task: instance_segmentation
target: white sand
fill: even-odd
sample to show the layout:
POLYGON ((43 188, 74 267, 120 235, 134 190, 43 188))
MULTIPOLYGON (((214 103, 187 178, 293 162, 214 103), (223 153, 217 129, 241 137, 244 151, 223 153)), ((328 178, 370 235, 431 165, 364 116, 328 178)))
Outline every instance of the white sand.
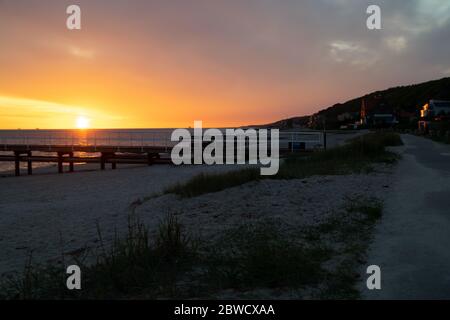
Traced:
MULTIPOLYGON (((285 238, 302 242, 303 233, 333 219, 346 219, 346 208, 353 199, 363 200, 372 197, 383 201, 390 191, 392 183, 391 167, 377 166, 377 172, 365 175, 318 176, 300 180, 265 180, 249 183, 215 193, 206 194, 193 198, 181 199, 173 195, 164 195, 150 200, 137 207, 136 213, 149 228, 151 233, 156 233, 159 223, 167 213, 173 213, 185 228, 186 232, 201 241, 198 243, 206 248, 225 235, 227 230, 238 230, 238 227, 271 223, 285 238)), ((220 299, 310 299, 320 297, 320 289, 306 287, 299 290, 273 289, 263 289, 257 288, 242 292, 231 289, 217 292, 212 297, 220 299)), ((332 238, 317 240, 318 244, 330 246, 335 254, 324 268, 335 274, 343 259, 348 256, 348 244, 332 238)))
POLYGON ((33 250, 33 260, 40 263, 80 248, 93 246, 97 239, 96 221, 98 221, 107 240, 113 237, 116 228, 120 231, 126 228, 129 205, 135 200, 161 191, 166 187, 185 180, 202 172, 217 172, 239 168, 237 166, 190 166, 178 167, 170 165, 157 165, 150 167, 142 166, 130 167, 116 170, 75 172, 62 174, 39 174, 28 176, 0 178, 0 273, 11 271, 21 271, 30 250, 33 250))
POLYGON ((334 214, 341 210, 348 200, 359 196, 376 198, 383 200, 391 183, 390 174, 390 169, 386 167, 380 167, 384 172, 379 171, 367 175, 317 176, 299 180, 264 180, 257 182, 252 182, 236 187, 214 193, 206 194, 193 198, 183 199, 171 194, 165 195, 152 199, 137 207, 136 212, 142 221, 147 225, 154 227, 149 231, 156 231, 157 224, 169 213, 175 214, 177 218, 186 228, 188 233, 207 242, 221 236, 226 229, 233 229, 241 225, 252 224, 268 221, 274 222, 286 234, 298 232, 303 228, 324 223, 334 214))

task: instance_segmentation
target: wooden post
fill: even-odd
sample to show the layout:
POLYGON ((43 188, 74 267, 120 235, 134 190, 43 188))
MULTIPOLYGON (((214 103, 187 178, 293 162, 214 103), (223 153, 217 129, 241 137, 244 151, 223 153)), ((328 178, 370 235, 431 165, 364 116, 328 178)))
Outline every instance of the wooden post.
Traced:
MULTIPOLYGON (((74 163, 73 161, 69 161, 69 170, 70 172, 74 172, 74 163)), ((71 152, 69 153, 69 157, 73 158, 71 157, 73 157, 73 152, 71 152)))
POLYGON ((151 153, 147 153, 147 160, 148 166, 151 166, 153 163, 153 155, 151 153))
POLYGON ((105 170, 106 155, 103 153, 101 153, 100 161, 101 165, 101 170, 105 170))
MULTIPOLYGON (((117 165, 118 164, 114 161, 112 161, 111 163, 111 167, 114 171, 116 169, 117 165)), ((115 153, 110 156, 113 158, 115 157, 115 153)))
POLYGON ((32 175, 32 162, 31 158, 32 156, 32 152, 30 151, 27 152, 28 159, 27 163, 28 175, 32 175))
POLYGON ((58 152, 58 173, 62 174, 63 172, 63 154, 60 152, 58 152))
POLYGON ((15 176, 20 176, 20 153, 17 151, 14 152, 15 156, 15 176))

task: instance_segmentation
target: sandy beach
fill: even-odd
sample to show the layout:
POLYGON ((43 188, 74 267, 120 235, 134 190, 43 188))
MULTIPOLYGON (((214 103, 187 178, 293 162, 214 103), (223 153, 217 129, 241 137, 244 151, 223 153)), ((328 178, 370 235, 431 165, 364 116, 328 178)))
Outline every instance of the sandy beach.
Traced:
POLYGON ((390 185, 388 171, 381 171, 367 175, 354 174, 350 175, 324 176, 314 176, 306 179, 286 180, 264 180, 256 182, 252 182, 236 187, 187 199, 180 198, 172 194, 163 195, 149 200, 137 207, 136 212, 146 225, 155 226, 168 214, 174 214, 187 229, 188 233, 202 239, 205 243, 214 241, 226 230, 232 230, 242 225, 253 225, 270 221, 276 224, 282 233, 286 234, 295 233, 302 229, 323 224, 342 209, 348 200, 363 196, 383 199, 386 188, 390 185))
MULTIPOLYGON (((33 176, 12 177, 10 172, 4 174, 0 181, 0 250, 0 273, 22 270, 31 252, 34 263, 46 263, 70 254, 97 247, 98 243, 97 223, 101 229, 103 239, 107 242, 112 240, 116 233, 120 234, 126 230, 128 217, 132 203, 162 192, 167 187, 187 180, 200 173, 212 173, 239 169, 243 166, 175 166, 171 165, 139 166, 120 166, 118 170, 99 171, 96 165, 78 165, 74 173, 55 174, 56 168, 52 166, 36 169, 33 176)), ((358 175, 347 177, 319 177, 298 181, 267 181, 257 182, 188 200, 179 200, 173 195, 165 195, 148 200, 135 209, 144 222, 154 231, 161 220, 169 213, 177 214, 191 233, 210 237, 245 220, 254 221, 269 218, 280 220, 287 227, 291 225, 318 223, 327 217, 331 209, 342 203, 344 194, 350 195, 359 190, 375 193, 371 177, 358 175), (342 190, 338 194, 333 190, 342 190)), ((342 145, 353 133, 329 135, 329 146, 342 145)))
MULTIPOLYGON (((184 181, 201 172, 217 172, 237 168, 221 166, 212 167, 200 166, 174 167, 162 166, 140 167, 111 171, 80 172, 72 175, 46 175, 16 178, 3 178, 0 190, 2 200, 0 222, 0 273, 22 270, 31 251, 34 263, 53 262, 62 259, 62 252, 69 259, 73 254, 98 247, 97 222, 100 227, 105 243, 112 241, 117 231, 119 235, 126 231, 130 207, 133 202, 161 192, 164 188, 177 182, 184 181)), ((218 192, 189 199, 181 199, 171 194, 151 197, 134 209, 141 221, 147 225, 151 233, 155 233, 160 222, 170 213, 176 215, 188 233, 206 242, 212 241, 227 231, 242 225, 273 220, 286 235, 297 232, 302 228, 320 225, 338 213, 347 200, 364 194, 382 199, 390 183, 389 169, 366 175, 320 176, 299 180, 270 180, 250 183, 218 192)))
POLYGON ((21 271, 31 250, 33 254, 33 261, 43 263, 50 259, 61 257, 61 253, 67 253, 84 248, 94 246, 98 238, 96 227, 98 221, 106 240, 111 239, 117 229, 118 233, 126 227, 130 204, 138 199, 160 192, 166 187, 186 180, 202 172, 220 172, 237 168, 230 166, 191 166, 177 167, 170 165, 158 165, 150 167, 143 166, 122 168, 117 170, 75 172, 59 175, 48 172, 53 168, 42 169, 43 173, 31 176, 11 177, 1 178, 0 183, 0 267, 0 273, 11 271, 21 271))

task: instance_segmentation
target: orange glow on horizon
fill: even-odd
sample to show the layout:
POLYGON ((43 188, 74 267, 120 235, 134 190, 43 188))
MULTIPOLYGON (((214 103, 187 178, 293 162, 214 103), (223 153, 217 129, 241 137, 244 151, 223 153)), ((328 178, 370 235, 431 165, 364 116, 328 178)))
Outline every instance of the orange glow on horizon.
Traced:
MULTIPOLYGON (((159 108, 135 108, 131 110, 126 109, 128 114, 118 108, 119 112, 113 114, 108 109, 114 108, 103 108, 84 105, 67 104, 42 100, 8 96, 0 94, 0 129, 92 129, 135 128, 169 128, 192 127, 195 120, 201 120, 209 127, 237 127, 245 125, 267 123, 277 118, 259 117, 256 113, 251 121, 245 118, 237 119, 231 115, 220 112, 219 117, 208 113, 201 112, 200 108, 196 105, 174 99, 174 104, 168 104, 163 113, 158 113, 159 108), (182 108, 176 106, 180 103, 182 108)), ((162 105, 164 104, 154 100, 153 105, 162 105)), ((223 106, 219 105, 216 109, 227 109, 223 106)), ((137 100, 132 104, 138 104, 137 100)), ((142 105, 146 105, 145 101, 142 105)))

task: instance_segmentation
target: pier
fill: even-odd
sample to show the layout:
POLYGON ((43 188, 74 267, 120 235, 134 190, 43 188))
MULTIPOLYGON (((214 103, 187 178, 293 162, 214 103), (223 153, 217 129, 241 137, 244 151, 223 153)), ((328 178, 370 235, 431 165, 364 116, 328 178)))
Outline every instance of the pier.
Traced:
POLYGON ((169 147, 156 147, 158 146, 146 147, 120 146, 121 147, 103 146, 65 146, 51 145, 47 146, 39 145, 3 145, 0 150, 5 151, 10 151, 13 155, 0 155, 0 161, 9 161, 15 163, 15 175, 20 176, 20 162, 27 162, 27 172, 30 176, 33 170, 32 163, 35 162, 58 163, 58 173, 63 173, 63 163, 69 163, 69 172, 74 172, 74 163, 98 163, 101 170, 105 170, 107 164, 111 164, 111 169, 116 169, 118 164, 144 164, 151 165, 157 163, 170 163, 170 159, 161 157, 161 154, 170 153, 169 147), (74 156, 76 152, 100 154, 96 156, 74 156), (39 152, 52 153, 55 155, 33 155, 33 152, 39 152))
MULTIPOLYGON (((105 170, 107 165, 111 164, 111 169, 116 169, 119 164, 140 164, 147 165, 172 163, 170 156, 173 147, 177 142, 171 142, 167 131, 126 131, 96 130, 81 132, 70 130, 14 130, 2 132, 0 143, 0 162, 14 162, 14 169, 16 177, 21 175, 21 163, 26 163, 28 176, 33 174, 33 162, 52 163, 57 163, 58 173, 64 173, 64 164, 68 164, 68 172, 74 172, 75 164, 86 163, 98 163, 100 170, 105 170)), ((300 132, 296 131, 280 132, 280 155, 294 152, 309 151, 326 148, 326 135, 321 132, 307 131, 300 132)), ((248 149, 248 144, 244 147, 248 149)))

